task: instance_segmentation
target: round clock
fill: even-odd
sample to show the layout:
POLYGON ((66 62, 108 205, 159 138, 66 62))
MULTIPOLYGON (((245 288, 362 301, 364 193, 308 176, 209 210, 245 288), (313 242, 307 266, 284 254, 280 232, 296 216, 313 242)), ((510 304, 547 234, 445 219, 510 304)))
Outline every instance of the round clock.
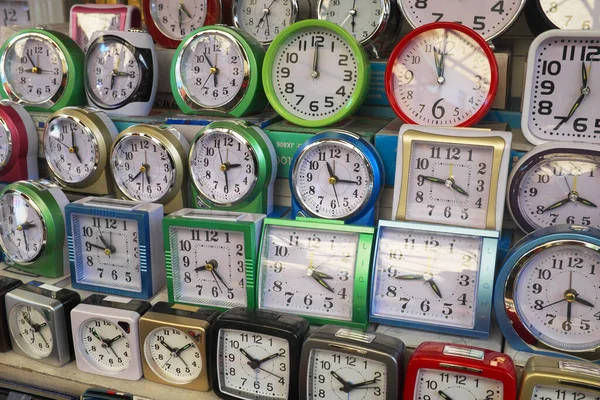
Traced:
POLYGON ((261 74, 265 52, 259 42, 240 29, 223 26, 209 26, 195 31, 186 38, 177 49, 171 65, 171 86, 174 97, 181 110, 187 114, 205 113, 240 117, 248 114, 262 112, 268 103, 263 88, 261 74))
POLYGON ((412 31, 401 40, 390 56, 385 75, 386 94, 395 113, 406 123, 425 125, 448 126, 470 126, 480 120, 490 108, 498 88, 498 69, 495 57, 488 43, 478 34, 468 27, 454 23, 439 22, 424 25, 412 31))
POLYGON ((78 337, 74 338, 78 346, 84 346, 87 361, 97 368, 106 370, 107 372, 116 373, 125 370, 131 361, 130 343, 126 337, 125 333, 121 327, 105 319, 100 318, 88 320, 80 326, 78 337))
POLYGON ((282 31, 271 44, 267 52, 263 69, 263 80, 267 96, 272 107, 285 119, 297 125, 308 127, 320 127, 333 124, 353 114, 360 106, 366 97, 370 80, 370 66, 367 55, 356 39, 343 28, 329 21, 315 20, 307 20, 296 23, 282 31))
POLYGON ((297 151, 291 163, 290 178, 290 187, 292 194, 292 217, 299 215, 320 218, 340 220, 361 225, 375 225, 374 207, 383 188, 384 176, 383 162, 372 144, 354 133, 338 130, 331 130, 317 134, 305 142, 297 151))
POLYGON ((597 13, 597 5, 594 0, 565 0, 561 1, 547 0, 528 0, 525 10, 525 14, 529 27, 532 31, 536 35, 548 30, 556 29, 583 30, 597 30, 600 26, 600 20, 597 13))
POLYGON ((167 382, 180 385, 189 383, 198 378, 204 366, 200 360, 200 353, 193 338, 185 332, 176 328, 168 328, 162 327, 155 329, 145 338, 143 351, 146 361, 151 367, 154 372, 167 382), (169 357, 173 357, 171 364, 167 364, 169 357), (164 336, 166 333, 169 337, 167 343, 164 336))
POLYGON ((83 64, 84 54, 77 44, 69 37, 59 32, 42 29, 25 29, 18 32, 6 41, 0 50, 0 96, 24 105, 29 109, 35 111, 55 111, 69 105, 85 105, 85 94, 83 88, 83 64))
POLYGON ((32 118, 22 105, 9 101, 5 100, 0 102, 0 182, 5 182, 9 183, 21 180, 38 179, 38 137, 36 128, 32 118))

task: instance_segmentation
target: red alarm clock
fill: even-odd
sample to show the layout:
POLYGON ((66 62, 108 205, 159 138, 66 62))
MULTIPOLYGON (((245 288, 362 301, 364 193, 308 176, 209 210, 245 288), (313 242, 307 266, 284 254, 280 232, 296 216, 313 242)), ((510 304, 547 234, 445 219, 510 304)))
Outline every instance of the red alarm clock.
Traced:
POLYGON ((38 179, 38 161, 37 157, 38 147, 38 137, 34 122, 28 112, 20 105, 16 103, 8 101, 2 101, 0 104, 0 182, 9 183, 21 180, 27 180, 38 179))
POLYGON ((404 400, 442 399, 447 400, 515 400, 517 395, 517 383, 516 370, 512 360, 507 354, 469 346, 432 342, 424 342, 415 351, 408 364, 404 390, 404 400))

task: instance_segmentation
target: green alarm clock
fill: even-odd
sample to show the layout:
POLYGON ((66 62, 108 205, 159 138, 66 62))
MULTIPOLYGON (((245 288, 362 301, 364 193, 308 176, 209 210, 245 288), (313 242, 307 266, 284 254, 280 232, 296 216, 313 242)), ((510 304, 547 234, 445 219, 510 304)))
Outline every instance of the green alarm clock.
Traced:
POLYGON ((69 264, 64 217, 64 209, 69 202, 66 196, 58 186, 48 181, 20 181, 7 185, 0 193, 0 244, 5 255, 7 263, 21 270, 47 277, 58 277, 68 274, 69 264))
POLYGON ((185 114, 224 115, 239 117, 262 112, 268 104, 263 87, 261 75, 265 51, 257 40, 241 29, 212 24, 196 30, 187 36, 178 47, 172 61, 170 75, 172 93, 179 107, 185 114))
POLYGON ((0 96, 23 105, 31 111, 49 111, 53 112, 68 106, 74 106, 85 105, 86 101, 84 86, 84 53, 74 40, 66 35, 56 31, 36 28, 21 30, 7 40, 0 50, 0 96))

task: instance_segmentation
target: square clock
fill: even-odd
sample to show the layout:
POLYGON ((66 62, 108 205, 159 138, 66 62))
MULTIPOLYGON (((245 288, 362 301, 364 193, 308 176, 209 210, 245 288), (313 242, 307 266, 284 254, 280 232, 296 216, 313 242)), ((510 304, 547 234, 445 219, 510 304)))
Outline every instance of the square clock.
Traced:
POLYGON ((0 276, 0 353, 8 351, 11 349, 10 335, 5 304, 5 295, 9 292, 18 287, 22 285, 21 281, 17 279, 13 279, 8 277, 0 276))

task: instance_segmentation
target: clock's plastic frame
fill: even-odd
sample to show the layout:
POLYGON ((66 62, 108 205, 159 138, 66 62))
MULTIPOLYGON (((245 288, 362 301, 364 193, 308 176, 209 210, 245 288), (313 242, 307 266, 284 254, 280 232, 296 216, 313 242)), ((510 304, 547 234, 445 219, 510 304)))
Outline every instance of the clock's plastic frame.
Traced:
POLYGON ((4 99, 0 104, 0 123, 6 131, 8 137, 6 145, 9 146, 9 156, 4 164, 0 168, 0 182, 5 182, 9 183, 21 180, 25 180, 38 179, 39 175, 38 170, 38 137, 35 125, 31 117, 22 105, 4 99))

